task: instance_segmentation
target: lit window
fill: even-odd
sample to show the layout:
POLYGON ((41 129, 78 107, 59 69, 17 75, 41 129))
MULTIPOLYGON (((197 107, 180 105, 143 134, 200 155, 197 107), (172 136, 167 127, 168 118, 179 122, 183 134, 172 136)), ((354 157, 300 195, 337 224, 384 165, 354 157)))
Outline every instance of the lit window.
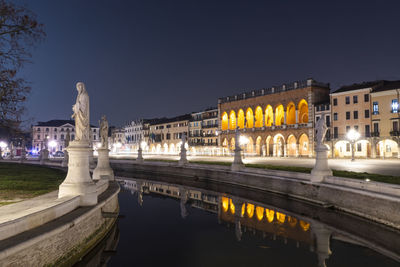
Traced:
POLYGON ((398 101, 397 99, 393 99, 392 102, 392 106, 391 104, 392 109, 392 113, 398 113, 399 105, 398 101))
POLYGON ((379 114, 379 109, 378 102, 373 102, 373 112, 374 116, 375 114, 379 114))

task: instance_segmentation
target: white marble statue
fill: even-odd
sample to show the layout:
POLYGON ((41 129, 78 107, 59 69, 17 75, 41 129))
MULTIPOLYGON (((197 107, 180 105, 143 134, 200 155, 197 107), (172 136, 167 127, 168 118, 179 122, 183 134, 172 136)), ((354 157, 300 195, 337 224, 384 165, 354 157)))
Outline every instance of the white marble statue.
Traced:
POLYGON ((322 146, 325 139, 325 136, 328 128, 325 123, 325 119, 323 115, 317 122, 315 127, 317 132, 316 134, 317 146, 318 147, 322 146))
POLYGON ((65 148, 68 147, 71 139, 70 135, 70 131, 68 127, 67 130, 67 131, 65 139, 65 148))
POLYGON ((105 115, 103 115, 100 122, 99 121, 100 126, 100 130, 101 146, 103 148, 108 148, 108 131, 109 125, 108 127, 108 122, 105 115))
POLYGON ((75 141, 83 141, 90 142, 90 130, 89 107, 89 97, 83 82, 79 82, 75 85, 78 91, 78 95, 76 100, 76 104, 72 108, 74 113, 72 117, 75 121, 75 141))

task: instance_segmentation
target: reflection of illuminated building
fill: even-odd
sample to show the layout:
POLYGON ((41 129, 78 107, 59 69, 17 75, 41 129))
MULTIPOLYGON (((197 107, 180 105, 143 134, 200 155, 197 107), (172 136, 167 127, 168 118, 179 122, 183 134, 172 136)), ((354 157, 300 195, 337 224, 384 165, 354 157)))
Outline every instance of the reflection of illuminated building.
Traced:
POLYGON ((255 90, 250 92, 228 97, 220 98, 218 106, 221 131, 220 138, 220 143, 226 152, 232 152, 235 146, 234 131, 238 127, 242 135, 245 135, 249 141, 244 147, 244 151, 249 154, 265 156, 311 156, 313 152, 313 142, 314 118, 313 114, 314 104, 326 101, 329 102, 329 84, 323 84, 309 78, 308 80, 296 82, 266 89, 255 90))

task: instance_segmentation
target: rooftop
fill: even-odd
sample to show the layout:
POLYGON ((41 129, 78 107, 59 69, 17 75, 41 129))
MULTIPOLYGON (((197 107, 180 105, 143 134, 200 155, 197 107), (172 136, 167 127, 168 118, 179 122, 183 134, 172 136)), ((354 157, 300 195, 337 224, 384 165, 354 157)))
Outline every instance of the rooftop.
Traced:
POLYGON ((381 80, 377 80, 375 81, 371 81, 359 83, 355 83, 350 85, 343 86, 338 89, 332 93, 338 93, 356 90, 363 89, 371 88, 373 93, 374 92, 385 91, 387 90, 396 89, 400 88, 400 80, 393 81, 381 80))
MULTIPOLYGON (((44 122, 39 122, 35 125, 33 126, 39 126, 58 127, 62 126, 66 124, 70 124, 74 126, 75 126, 75 121, 73 120, 60 120, 56 119, 58 120, 52 120, 44 122)), ((91 127, 97 128, 97 126, 95 126, 91 125, 91 127)))
POLYGON ((309 79, 300 81, 296 81, 291 83, 286 83, 279 86, 274 86, 270 88, 265 88, 235 95, 226 97, 219 98, 219 103, 223 103, 235 101, 266 95, 288 91, 312 86, 316 86, 326 88, 330 89, 329 88, 329 83, 324 83, 318 82, 311 78, 309 79))

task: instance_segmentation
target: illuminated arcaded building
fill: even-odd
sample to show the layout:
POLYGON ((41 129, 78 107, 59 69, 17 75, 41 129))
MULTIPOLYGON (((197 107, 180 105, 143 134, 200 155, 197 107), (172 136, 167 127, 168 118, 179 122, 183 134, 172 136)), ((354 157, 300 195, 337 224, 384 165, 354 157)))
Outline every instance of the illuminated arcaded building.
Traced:
POLYGON ((313 156, 314 124, 314 103, 329 102, 329 84, 321 83, 309 78, 308 80, 300 81, 269 88, 257 90, 228 97, 220 98, 218 106, 220 117, 220 128, 221 126, 220 143, 226 152, 232 152, 235 145, 235 129, 238 128, 244 141, 241 145, 244 149, 245 153, 252 155, 271 156, 289 156, 293 157, 300 156, 313 156))

